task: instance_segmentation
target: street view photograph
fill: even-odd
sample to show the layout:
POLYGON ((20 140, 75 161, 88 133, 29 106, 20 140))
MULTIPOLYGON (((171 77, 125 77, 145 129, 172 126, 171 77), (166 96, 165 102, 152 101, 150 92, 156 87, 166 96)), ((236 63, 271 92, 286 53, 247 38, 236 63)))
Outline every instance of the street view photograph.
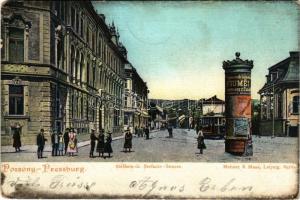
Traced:
POLYGON ((298 163, 299 113, 299 16, 299 6, 293 1, 143 1, 18 1, 8 0, 1 5, 1 162, 144 162, 243 163, 298 163))

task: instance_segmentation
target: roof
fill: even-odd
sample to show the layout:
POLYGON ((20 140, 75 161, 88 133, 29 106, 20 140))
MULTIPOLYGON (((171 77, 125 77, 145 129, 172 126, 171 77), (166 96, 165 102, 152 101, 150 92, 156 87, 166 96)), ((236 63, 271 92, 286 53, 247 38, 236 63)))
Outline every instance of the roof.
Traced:
POLYGON ((270 73, 266 76, 268 79, 264 85, 258 92, 260 94, 268 90, 274 86, 272 85, 276 86, 287 83, 293 83, 297 85, 298 85, 299 81, 299 52, 290 52, 290 56, 287 58, 268 68, 270 73), (270 80, 270 77, 272 73, 273 73, 277 74, 277 78, 273 80, 270 80))
POLYGON ((284 81, 299 81, 299 62, 297 63, 298 62, 291 60, 293 61, 290 61, 289 65, 288 70, 283 79, 281 80, 284 81))
POLYGON ((204 105, 206 103, 212 104, 211 103, 217 104, 215 103, 224 103, 224 101, 216 97, 218 96, 214 95, 213 97, 203 100, 204 105))

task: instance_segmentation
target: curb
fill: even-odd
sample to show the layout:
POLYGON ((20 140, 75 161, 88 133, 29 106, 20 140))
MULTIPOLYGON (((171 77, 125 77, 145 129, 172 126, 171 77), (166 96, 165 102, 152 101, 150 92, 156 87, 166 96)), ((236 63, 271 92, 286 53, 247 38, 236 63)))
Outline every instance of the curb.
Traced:
MULTIPOLYGON (((15 153, 12 146, 1 146, 1 154, 4 153, 15 153), (6 150, 2 151, 2 148, 5 148, 12 149, 12 151, 8 150, 8 151, 6 150)), ((78 148, 84 147, 90 145, 90 140, 86 140, 86 141, 79 142, 78 144, 78 148)), ((122 136, 113 137, 112 139, 113 141, 118 140, 124 138, 124 135, 120 135, 122 136)), ((34 153, 37 151, 33 150, 29 147, 29 151, 25 150, 29 153, 29 152, 34 153)), ((150 133, 159 132, 159 130, 153 130, 151 131, 150 132, 150 133)), ((45 150, 43 151, 45 152, 51 152, 51 150, 47 150, 49 149, 45 150)), ((32 146, 35 150, 36 146, 36 145, 32 145, 32 146)), ((133 135, 133 137, 138 137, 135 135, 133 135)), ((26 147, 27 146, 23 146, 23 148, 25 147, 26 150, 26 147)), ((51 144, 50 147, 46 147, 49 148, 51 148, 51 144)), ((29 146, 31 146, 30 144, 29 146)))

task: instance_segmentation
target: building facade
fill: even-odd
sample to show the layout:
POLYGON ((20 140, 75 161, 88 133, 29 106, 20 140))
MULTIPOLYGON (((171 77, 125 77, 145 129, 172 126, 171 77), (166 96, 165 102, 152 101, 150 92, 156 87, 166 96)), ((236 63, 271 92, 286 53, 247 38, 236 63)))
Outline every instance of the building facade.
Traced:
POLYGON ((266 75, 266 82, 263 87, 259 90, 260 98, 260 126, 259 130, 261 135, 286 136, 297 136, 299 129, 299 52, 291 52, 289 57, 270 67, 268 75, 266 75))
POLYGON ((136 70, 132 65, 131 63, 127 63, 126 65, 125 63, 125 88, 124 111, 124 128, 133 127, 145 127, 148 123, 149 114, 148 113, 148 95, 149 91, 147 85, 140 76, 136 70))
POLYGON ((126 54, 126 49, 119 41, 119 35, 114 26, 107 26, 103 15, 98 15, 90 1, 9 1, 2 7, 1 26, 1 38, 2 42, 1 55, 1 110, 1 130, 2 138, 11 136, 16 126, 21 126, 21 132, 25 142, 32 140, 42 127, 46 132, 63 131, 67 128, 73 128, 80 134, 89 132, 92 127, 97 130, 101 128, 116 133, 122 131, 123 123, 122 98, 124 85, 124 66, 127 61, 126 54))

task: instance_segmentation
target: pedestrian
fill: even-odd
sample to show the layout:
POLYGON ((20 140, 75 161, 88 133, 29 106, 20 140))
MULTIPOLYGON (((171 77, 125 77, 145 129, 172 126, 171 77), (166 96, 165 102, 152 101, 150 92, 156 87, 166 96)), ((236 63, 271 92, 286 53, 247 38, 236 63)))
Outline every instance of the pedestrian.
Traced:
POLYGON ((61 132, 59 132, 58 137, 59 142, 58 147, 58 155, 60 156, 64 155, 64 140, 63 133, 61 132))
POLYGON ((38 145, 37 153, 38 159, 43 158, 43 152, 45 144, 45 143, 47 140, 44 135, 44 129, 41 129, 39 134, 37 136, 37 147, 38 145))
POLYGON ((70 156, 74 156, 74 153, 78 152, 77 151, 76 136, 76 134, 73 128, 72 131, 69 132, 69 139, 67 151, 69 155, 70 156))
POLYGON ((203 154, 203 149, 206 149, 206 146, 204 142, 204 137, 202 129, 202 127, 199 127, 198 138, 197 136, 198 145, 198 149, 200 149, 200 154, 203 154))
POLYGON ((96 151, 99 153, 99 158, 101 154, 102 158, 104 153, 105 140, 104 133, 104 129, 101 129, 99 133, 97 147, 96 151))
POLYGON ((65 154, 66 156, 69 141, 69 134, 70 130, 71 129, 67 128, 63 136, 64 142, 64 146, 65 154))
POLYGON ((113 133, 109 132, 108 133, 105 144, 104 151, 106 153, 108 153, 108 157, 110 157, 110 155, 113 151, 111 146, 112 140, 111 134, 113 133))
POLYGON ((97 138, 96 137, 95 133, 95 129, 93 129, 91 130, 90 141, 90 145, 91 145, 89 157, 92 158, 94 158, 94 155, 93 155, 96 143, 97 138))
POLYGON ((57 132, 58 131, 54 130, 52 135, 51 135, 52 151, 52 156, 57 156, 58 150, 59 141, 59 137, 57 132))
POLYGON ((16 152, 19 152, 20 151, 21 143, 21 136, 20 134, 21 130, 19 125, 17 124, 14 131, 13 136, 13 147, 14 147, 16 152))
POLYGON ((145 132, 146 139, 149 139, 149 133, 150 133, 148 125, 147 124, 144 130, 144 134, 145 132))
POLYGON ((173 129, 171 124, 169 124, 168 127, 169 138, 172 138, 173 136, 173 132, 172 134, 173 129))
POLYGON ((139 127, 135 126, 135 136, 136 134, 139 138, 140 137, 139 130, 138 132, 138 128, 139 127))
POLYGON ((144 137, 144 127, 143 126, 138 129, 140 136, 140 137, 144 137))
POLYGON ((125 132, 125 137, 124 148, 124 152, 127 152, 127 148, 130 153, 132 146, 132 134, 128 128, 125 132))

